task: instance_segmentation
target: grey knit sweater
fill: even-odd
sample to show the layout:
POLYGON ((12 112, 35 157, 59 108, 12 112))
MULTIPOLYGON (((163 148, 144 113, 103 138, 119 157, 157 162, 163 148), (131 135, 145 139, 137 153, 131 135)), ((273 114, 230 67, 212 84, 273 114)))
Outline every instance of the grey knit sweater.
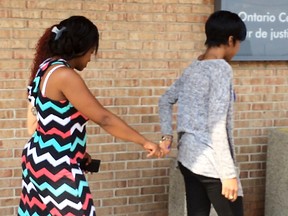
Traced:
POLYGON ((239 185, 238 195, 243 196, 242 188, 236 171, 235 160, 234 145, 232 133, 233 125, 232 126, 233 105, 234 97, 232 80, 233 76, 231 66, 224 59, 194 61, 160 98, 159 103, 159 111, 162 134, 173 134, 172 123, 172 105, 178 103, 177 122, 177 132, 182 135, 178 143, 178 160, 187 168, 196 174, 203 175, 208 177, 224 179, 237 177, 239 185))

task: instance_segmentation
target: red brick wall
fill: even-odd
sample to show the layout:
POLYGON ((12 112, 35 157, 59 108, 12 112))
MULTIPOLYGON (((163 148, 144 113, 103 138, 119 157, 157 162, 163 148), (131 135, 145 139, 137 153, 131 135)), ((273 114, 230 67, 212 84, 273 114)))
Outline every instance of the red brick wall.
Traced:
MULTIPOLYGON (((16 215, 21 185, 21 172, 20 161, 22 149, 28 138, 25 127, 26 109, 26 87, 35 44, 46 28, 72 15, 83 15, 91 19, 98 27, 101 35, 99 53, 96 59, 89 64, 87 69, 81 73, 93 93, 108 109, 119 115, 135 128, 156 142, 160 138, 157 110, 158 98, 189 63, 203 51, 204 34, 203 29, 206 18, 213 10, 213 0, 74 0, 63 0, 0 0, 0 140, 0 215, 16 215)), ((267 144, 267 131, 273 127, 285 127, 288 122, 286 108, 288 104, 288 87, 287 83, 288 65, 284 62, 232 62, 235 72, 235 89, 237 93, 237 101, 235 105, 235 139, 237 146, 237 158, 240 164, 242 181, 245 192, 245 206, 246 216, 263 216, 264 209, 265 167, 267 144)), ((142 216, 147 215, 164 216, 168 214, 169 159, 145 159, 145 153, 138 145, 121 141, 108 135, 91 121, 88 128, 88 148, 93 157, 102 159, 101 173, 88 175, 89 184, 93 193, 98 215, 125 215, 142 216)), ((175 148, 170 156, 176 156, 175 148)))

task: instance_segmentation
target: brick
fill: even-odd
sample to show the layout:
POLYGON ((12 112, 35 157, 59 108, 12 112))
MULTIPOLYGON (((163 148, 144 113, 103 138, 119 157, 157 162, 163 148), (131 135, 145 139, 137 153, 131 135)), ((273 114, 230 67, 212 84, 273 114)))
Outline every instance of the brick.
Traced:
POLYGON ((145 196, 137 197, 130 197, 129 200, 129 204, 139 204, 148 203, 152 202, 153 198, 153 196, 151 195, 143 195, 145 196))
POLYGON ((207 17, 206 16, 198 15, 200 14, 196 15, 186 15, 178 14, 177 17, 177 22, 185 22, 192 23, 196 22, 197 23, 201 22, 204 23, 207 19, 207 17))
POLYGON ((268 78, 264 79, 264 85, 282 85, 287 84, 286 79, 284 79, 281 77, 274 77, 272 78, 268 78))
POLYGON ((146 179, 142 178, 140 179, 134 179, 136 180, 132 179, 128 180, 128 186, 131 187, 136 187, 144 185, 147 186, 152 184, 152 180, 150 177, 149 179, 145 178, 146 179))
POLYGON ((118 196, 136 196, 140 194, 140 189, 138 188, 126 188, 124 189, 118 189, 115 191, 115 195, 118 196))
MULTIPOLYGON (((0 173, 0 212, 4 215, 16 215, 21 188, 21 156, 23 147, 29 138, 26 127, 26 86, 28 81, 35 45, 46 28, 69 16, 80 13, 88 17, 97 25, 100 32, 100 44, 98 54, 93 57, 86 70, 80 73, 90 89, 101 104, 126 121, 148 138, 157 142, 160 136, 158 105, 159 98, 191 62, 204 51, 204 23, 214 8, 214 0, 166 0, 137 0, 69 1, 65 0, 53 1, 44 0, 38 1, 2 0, 0 4, 1 8, 0 37, 0 114, 0 155, 2 159, 0 173)), ((236 149, 236 159, 241 169, 240 176, 243 184, 245 199, 245 216, 262 216, 264 212, 265 175, 268 137, 270 128, 287 126, 288 87, 286 79, 288 72, 286 61, 270 62, 241 62, 231 61, 234 72, 234 86, 237 97, 235 104, 235 127, 234 134, 236 149)), ((87 150, 93 158, 100 158, 102 162, 99 174, 86 174, 99 215, 167 216, 170 157, 177 157, 177 149, 175 144, 169 157, 162 159, 147 159, 147 154, 140 145, 120 140, 110 135, 96 124, 90 121, 87 126, 88 137, 87 150)), ((176 128, 177 105, 173 110, 174 128, 176 128)))
POLYGON ((120 153, 116 154, 116 159, 117 161, 121 160, 119 161, 123 160, 127 161, 128 160, 133 160, 138 159, 140 158, 140 154, 138 152, 132 153, 134 152, 130 152, 128 153, 120 153))
POLYGON ((104 207, 98 207, 96 211, 97 211, 97 214, 102 215, 113 215, 113 207, 108 207, 102 208, 104 207))
POLYGON ((24 10, 24 11, 17 9, 16 11, 15 9, 11 11, 11 17, 13 18, 28 19, 26 18, 33 19, 37 19, 41 18, 41 11, 28 10, 24 10))
POLYGON ((261 152, 261 146, 242 146, 244 147, 240 147, 240 153, 251 153, 249 154, 253 153, 257 153, 261 152))
POLYGON ((110 206, 117 205, 115 206, 123 205, 127 204, 127 198, 123 197, 118 198, 120 197, 116 198, 112 198, 106 199, 102 199, 102 205, 105 206, 110 206))
POLYGON ((14 137, 14 131, 10 129, 3 130, 3 128, 0 132, 0 137, 3 139, 7 139, 13 137, 14 137))
POLYGON ((243 170, 256 170, 261 169, 261 163, 243 163, 241 164, 240 165, 240 169, 243 170))
POLYGON ((124 205, 122 206, 118 206, 114 207, 114 214, 118 215, 123 214, 128 214, 130 215, 131 213, 138 212, 139 210, 139 206, 137 205, 124 205))
POLYGON ((14 116, 14 112, 10 110, 0 110, 0 119, 12 119, 14 116))
POLYGON ((25 28, 27 26, 27 22, 24 20, 19 20, 7 19, 3 20, 5 19, 1 20, 0 25, 1 30, 3 28, 16 28, 14 29, 25 28))
POLYGON ((168 195, 166 194, 156 194, 154 200, 157 202, 167 202, 169 199, 168 195))
POLYGON ((202 14, 207 12, 210 11, 209 13, 213 13, 213 7, 212 9, 211 5, 207 5, 206 4, 202 5, 193 5, 192 8, 192 13, 198 14, 202 14))
POLYGON ((166 176, 167 174, 166 170, 160 169, 154 169, 152 170, 143 170, 142 172, 142 176, 145 177, 156 177, 161 176, 159 177, 163 176, 166 176))
MULTIPOLYGON (((173 3, 177 3, 180 1, 176 0, 167 0, 165 1, 169 6, 169 4, 173 3)), ((153 0, 154 3, 163 3, 163 1, 161 0, 153 0)), ((133 0, 131 0, 131 1, 132 1, 133 0)), ((191 3, 191 2, 190 1, 190 3, 191 3)))
POLYGON ((268 143, 268 137, 252 137, 251 139, 251 143, 254 144, 264 144, 268 143))
POLYGON ((164 13, 165 11, 165 5, 160 3, 161 4, 144 4, 140 5, 139 10, 140 12, 155 13, 153 14, 158 13, 164 13))
POLYGON ((277 77, 280 76, 286 77, 288 74, 288 70, 287 69, 283 69, 282 71, 282 69, 278 69, 277 71, 276 69, 276 74, 275 74, 277 77))
POLYGON ((272 110, 273 108, 273 104, 269 103, 256 103, 258 104, 253 104, 252 106, 252 110, 272 110))
POLYGON ((140 104, 144 105, 151 104, 158 104, 159 98, 157 97, 144 97, 142 98, 141 99, 141 100, 140 104))
POLYGON ((111 10, 111 6, 110 4, 101 2, 102 3, 96 2, 83 2, 82 5, 82 9, 85 10, 89 10, 98 11, 96 12, 100 11, 100 12, 102 11, 107 12, 111 10))
POLYGON ((162 22, 176 22, 177 18, 177 15, 173 14, 158 14, 153 16, 153 21, 162 22))
POLYGON ((258 170, 256 171, 250 171, 249 173, 249 177, 254 178, 264 178, 266 174, 267 173, 263 170, 258 170))
POLYGON ((186 5, 180 6, 182 5, 178 6, 171 4, 172 5, 168 5, 166 9, 166 12, 169 13, 179 13, 188 14, 192 12, 192 7, 194 6, 188 6, 190 5, 184 6, 186 5))
POLYGON ((127 124, 132 125, 130 124, 135 124, 140 122, 140 117, 138 116, 121 116, 121 119, 125 121, 127 124))
MULTIPOLYGON (((0 178, 6 178, 10 177, 11 179, 12 175, 12 170, 10 169, 4 169, 6 170, 1 169, 0 172, 0 178)), ((4 168, 2 166, 1 164, 1 168, 4 168)), ((1 149, 0 153, 2 151, 1 149)))
POLYGON ((126 166, 125 167, 125 162, 117 162, 112 163, 102 163, 101 166, 101 170, 104 171, 115 170, 113 171, 120 170, 124 170, 126 166))
POLYGON ((161 209, 166 209, 168 208, 167 203, 161 203, 157 202, 159 203, 150 203, 143 205, 141 205, 141 210, 144 211, 152 210, 161 209))
POLYGON ((169 185, 169 177, 164 177, 158 176, 160 177, 155 177, 153 180, 153 185, 169 185))
POLYGON ((150 162, 152 161, 135 161, 133 162, 127 162, 127 169, 134 169, 147 168, 151 168, 152 163, 150 162))
POLYGON ((86 175, 88 180, 91 181, 102 181, 111 180, 113 177, 114 176, 113 173, 106 170, 102 168, 103 163, 106 163, 102 161, 101 164, 99 173, 94 173, 96 174, 92 173, 94 174, 88 173, 86 175))
MULTIPOLYGON (((6 149, 8 150, 0 150, 0 157, 1 159, 6 158, 11 158, 13 155, 13 153, 11 149, 6 149)), ((0 167, 3 168, 5 167, 3 163, 3 166, 2 163, 0 167)))
POLYGON ((145 187, 141 188, 141 194, 150 194, 154 195, 157 194, 161 194, 165 192, 165 187, 161 186, 157 186, 155 187, 145 187))
POLYGON ((119 181, 109 181, 108 183, 108 181, 100 183, 101 187, 101 189, 111 189, 116 187, 117 188, 126 188, 127 186, 127 181, 123 180, 122 181, 118 180, 119 181))
POLYGON ((10 214, 11 216, 17 214, 13 212, 15 211, 14 210, 13 207, 3 207, 5 208, 1 207, 0 206, 0 210, 1 214, 9 216, 10 214))
POLYGON ((126 0, 127 3, 149 3, 152 1, 148 0, 126 0))
MULTIPOLYGON (((1 134, 0 135, 3 139, 2 143, 2 147, 5 148, 9 149, 10 148, 18 148, 23 146, 24 148, 24 144, 27 143, 27 137, 23 137, 23 139, 19 138, 20 137, 15 137, 13 134, 13 130, 3 130, 5 131, 0 131, 1 133, 5 134, 5 136, 1 134), (7 137, 11 139, 7 139, 6 139, 7 137), (10 138, 14 138, 12 139, 10 138)), ((1 146, 1 141, 0 143, 0 148, 1 146)))

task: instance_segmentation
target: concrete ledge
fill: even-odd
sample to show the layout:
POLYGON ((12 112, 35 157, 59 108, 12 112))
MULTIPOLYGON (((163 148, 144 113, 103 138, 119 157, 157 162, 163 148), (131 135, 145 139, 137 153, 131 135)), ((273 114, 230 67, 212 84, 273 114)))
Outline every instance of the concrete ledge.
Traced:
POLYGON ((267 156, 266 183, 265 202, 265 215, 270 216, 288 216, 288 203, 287 199, 288 189, 288 129, 280 128, 282 129, 272 129, 269 133, 268 145, 267 156))

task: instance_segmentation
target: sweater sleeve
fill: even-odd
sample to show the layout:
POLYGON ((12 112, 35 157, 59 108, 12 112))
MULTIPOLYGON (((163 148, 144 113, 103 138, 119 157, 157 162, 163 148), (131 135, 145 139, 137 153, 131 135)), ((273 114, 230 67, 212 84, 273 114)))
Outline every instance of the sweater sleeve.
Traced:
POLYGON ((211 138, 216 164, 215 164, 217 172, 219 173, 221 179, 233 178, 237 176, 236 173, 233 157, 233 153, 229 142, 228 133, 226 126, 230 116, 228 114, 232 103, 231 98, 232 72, 231 66, 227 66, 223 67, 221 66, 214 69, 211 75, 211 79, 209 103, 209 121, 208 121, 211 138))
POLYGON ((173 122, 172 116, 173 110, 173 105, 178 102, 179 93, 183 77, 182 75, 181 77, 176 80, 166 91, 160 98, 158 103, 159 107, 159 115, 161 127, 161 130, 162 134, 173 134, 172 122, 173 122))

